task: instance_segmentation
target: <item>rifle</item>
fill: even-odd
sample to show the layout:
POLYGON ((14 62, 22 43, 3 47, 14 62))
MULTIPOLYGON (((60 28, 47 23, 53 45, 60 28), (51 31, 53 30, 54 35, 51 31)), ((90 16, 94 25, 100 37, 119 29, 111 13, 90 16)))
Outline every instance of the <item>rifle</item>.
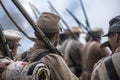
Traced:
POLYGON ((1 6, 9 18, 12 22, 17 28, 17 29, 25 35, 29 40, 34 41, 35 41, 35 38, 30 37, 18 26, 14 20, 5 7, 2 1, 0 0, 0 2, 1 6))
POLYGON ((40 14, 40 12, 34 4, 32 4, 33 8, 34 9, 35 9, 39 16, 40 14))
POLYGON ((1 54, 5 57, 10 57, 13 61, 13 57, 9 50, 10 50, 7 42, 5 37, 3 33, 3 29, 1 23, 0 26, 0 42, 2 49, 2 53, 4 54, 1 54))
POLYGON ((90 29, 91 29, 88 19, 84 6, 82 0, 80 0, 80 4, 83 11, 84 17, 85 15, 86 22, 86 26, 90 29))
POLYGON ((50 51, 62 56, 64 56, 57 50, 56 46, 55 48, 54 46, 49 40, 39 27, 36 25, 35 24, 33 20, 32 19, 25 10, 23 6, 22 6, 18 0, 12 0, 12 1, 15 5, 20 11, 27 20, 31 25, 34 30, 40 35, 42 40, 47 47, 48 47, 50 51))
POLYGON ((39 17, 38 15, 40 15, 40 13, 38 12, 38 9, 36 14, 36 10, 37 8, 32 3, 29 2, 29 5, 31 9, 35 16, 36 19, 36 21, 39 17), (38 13, 38 14, 37 14, 38 13))
POLYGON ((56 14, 59 15, 62 21, 67 28, 71 34, 71 36, 72 34, 74 38, 77 39, 76 35, 72 32, 68 25, 65 21, 57 11, 49 1, 48 2, 52 10, 55 11, 56 14))
POLYGON ((93 33, 91 33, 89 28, 85 27, 76 17, 71 13, 73 12, 71 12, 67 9, 66 9, 69 13, 75 20, 79 25, 80 26, 84 28, 88 33, 88 34, 92 36, 94 40, 98 41, 96 37, 95 37, 93 33))

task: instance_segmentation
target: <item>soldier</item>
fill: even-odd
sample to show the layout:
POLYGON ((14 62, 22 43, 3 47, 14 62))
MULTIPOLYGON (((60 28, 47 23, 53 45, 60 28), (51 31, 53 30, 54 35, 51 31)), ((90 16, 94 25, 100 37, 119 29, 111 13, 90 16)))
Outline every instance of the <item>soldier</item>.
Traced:
MULTIPOLYGON (((49 74, 50 74, 48 66, 43 63, 39 62, 29 63, 21 61, 15 61, 9 58, 10 57, 5 57, 1 54, 5 54, 2 49, 3 44, 2 46, 0 41, 0 80, 49 80, 49 74)), ((5 30, 3 31, 5 38, 6 36, 7 42, 8 43, 4 43, 9 45, 9 46, 13 53, 14 52, 16 55, 17 45, 16 47, 17 42, 21 39, 21 35, 19 35, 19 32, 14 30, 5 30)))
POLYGON ((3 33, 4 34, 8 44, 11 52, 15 59, 16 58, 17 60, 18 56, 17 49, 20 44, 19 43, 20 39, 21 41, 22 36, 20 32, 16 30, 4 30, 3 33))
POLYGON ((111 46, 112 50, 112 55, 105 58, 99 61, 95 66, 94 70, 92 74, 92 78, 90 79, 95 80, 120 80, 120 16, 117 16, 113 18, 109 21, 109 30, 107 34, 103 36, 108 36, 108 40, 111 46))
POLYGON ((71 71, 78 77, 79 77, 82 71, 81 58, 81 52, 83 44, 79 42, 81 41, 77 40, 79 39, 79 36, 81 32, 80 33, 80 28, 76 26, 73 26, 71 30, 72 32, 75 36, 75 37, 69 34, 70 35, 68 39, 64 41, 61 47, 63 48, 64 58, 71 71))
POLYGON ((100 40, 101 40, 101 36, 103 32, 101 28, 97 28, 93 30, 92 29, 91 33, 94 37, 94 38, 88 34, 87 37, 89 38, 86 38, 86 41, 88 41, 84 47, 83 48, 82 54, 82 58, 83 72, 81 76, 81 80, 91 80, 91 72, 92 74, 94 64, 99 60, 104 57, 109 55, 110 54, 108 49, 104 48, 100 48, 100 43, 101 45, 100 40))
MULTIPOLYGON (((50 80, 78 80, 78 78, 73 74, 72 73, 69 69, 65 62, 61 56, 53 52, 51 52, 51 51, 42 41, 40 35, 38 35, 35 31, 35 35, 39 41, 36 41, 33 47, 31 48, 27 51, 27 55, 25 61, 31 62, 38 61, 42 62, 46 64, 47 64, 50 69, 51 73, 50 74, 50 80)), ((52 43, 52 45, 53 43, 55 47, 56 46, 59 38, 59 27, 58 23, 60 19, 60 17, 54 14, 47 12, 43 12, 39 18, 36 25, 40 28, 49 39, 52 43)))
POLYGON ((65 32, 61 32, 59 36, 59 44, 57 45, 57 49, 62 52, 63 48, 61 46, 64 41, 69 37, 67 30, 68 32, 67 28, 66 30, 63 31, 65 32))

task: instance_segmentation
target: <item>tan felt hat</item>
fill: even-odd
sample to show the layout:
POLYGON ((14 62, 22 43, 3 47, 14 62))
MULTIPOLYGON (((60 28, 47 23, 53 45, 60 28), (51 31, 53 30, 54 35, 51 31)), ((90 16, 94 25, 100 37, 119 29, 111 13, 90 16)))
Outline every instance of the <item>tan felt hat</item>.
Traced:
POLYGON ((39 18, 36 24, 43 32, 47 33, 51 33, 58 32, 60 30, 59 26, 58 22, 59 24, 60 18, 60 17, 52 13, 48 12, 43 12, 39 18))
POLYGON ((5 37, 8 41, 17 42, 22 38, 22 36, 20 32, 15 30, 4 30, 3 33, 5 36, 5 37))

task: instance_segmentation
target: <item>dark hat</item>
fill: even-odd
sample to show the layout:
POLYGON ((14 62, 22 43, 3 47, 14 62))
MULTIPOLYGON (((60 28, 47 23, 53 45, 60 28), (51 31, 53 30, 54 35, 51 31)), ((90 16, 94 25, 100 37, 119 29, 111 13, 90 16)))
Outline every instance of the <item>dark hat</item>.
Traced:
POLYGON ((52 13, 47 12, 43 12, 39 18, 37 22, 37 26, 44 32, 49 33, 53 33, 59 31, 60 27, 59 29, 59 24, 58 23, 60 19, 60 17, 52 13))
POLYGON ((109 29, 107 34, 102 37, 109 36, 111 34, 120 32, 120 16, 117 16, 113 18, 109 21, 109 29))

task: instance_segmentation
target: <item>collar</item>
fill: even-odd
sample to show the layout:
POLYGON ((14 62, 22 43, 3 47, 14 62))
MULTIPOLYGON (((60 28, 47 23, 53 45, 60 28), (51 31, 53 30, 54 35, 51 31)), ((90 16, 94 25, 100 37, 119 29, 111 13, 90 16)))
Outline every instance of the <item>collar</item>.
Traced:
POLYGON ((115 51, 114 53, 120 52, 120 47, 118 47, 115 51))

